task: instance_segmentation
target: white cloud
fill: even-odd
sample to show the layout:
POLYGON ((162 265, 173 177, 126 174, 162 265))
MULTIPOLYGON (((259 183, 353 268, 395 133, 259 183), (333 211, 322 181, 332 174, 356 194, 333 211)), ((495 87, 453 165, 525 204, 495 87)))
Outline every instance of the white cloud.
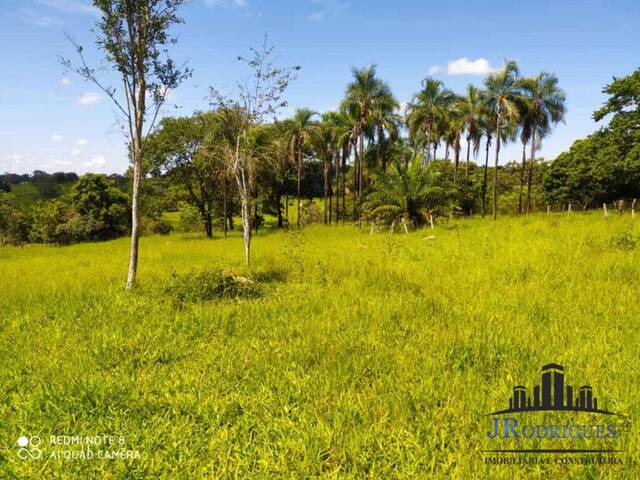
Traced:
POLYGON ((72 82, 70 78, 65 76, 65 77, 62 78, 61 83, 63 85, 67 86, 72 84, 72 82))
POLYGON ((83 162, 84 165, 88 167, 101 167, 105 165, 106 164, 106 160, 103 155, 92 155, 91 159, 89 161, 83 162))
POLYGON ((64 13, 78 14, 85 15, 90 15, 96 17, 100 17, 100 10, 89 3, 85 1, 71 0, 36 0, 37 3, 43 6, 49 7, 64 13))
POLYGON ((68 166, 72 164, 72 162, 65 160, 61 160, 53 159, 46 162, 45 161, 45 165, 51 167, 55 167, 64 166, 64 167, 68 166))
POLYGON ((75 145, 80 146, 84 146, 88 144, 88 141, 86 139, 82 138, 81 138, 77 140, 76 139, 75 145))
POLYGON ((72 157, 73 156, 77 156, 81 154, 81 150, 75 147, 73 147, 70 153, 72 157))
POLYGON ((466 57, 463 57, 449 62, 447 68, 447 73, 450 75, 486 75, 495 71, 495 70, 486 59, 482 58, 471 60, 466 57))
POLYGON ((441 72, 442 71, 442 67, 439 65, 432 65, 428 68, 427 72, 429 76, 432 76, 437 74, 441 72))
POLYGON ((55 133, 57 134, 52 134, 50 138, 50 141, 54 143, 59 143, 63 141, 64 137, 62 135, 55 133))
POLYGON ((311 13, 307 18, 308 20, 313 21, 322 21, 325 19, 327 12, 333 16, 337 15, 350 6, 349 3, 342 0, 311 0, 312 4, 317 6, 320 9, 311 13))
POLYGON ((204 0, 204 3, 208 6, 213 7, 218 6, 225 7, 229 7, 244 8, 248 6, 247 0, 204 0))
POLYGON ((98 94, 94 92, 87 92, 80 96, 77 101, 82 106, 87 106, 92 105, 98 102, 99 98, 98 94))
POLYGON ((323 11, 317 11, 315 12, 314 12, 308 16, 308 20, 315 21, 323 21, 325 17, 325 12, 323 11))
POLYGON ((28 8, 22 8, 20 12, 19 18, 22 22, 41 27, 45 27, 61 25, 62 21, 58 18, 53 16, 43 15, 36 11, 32 9, 28 8))

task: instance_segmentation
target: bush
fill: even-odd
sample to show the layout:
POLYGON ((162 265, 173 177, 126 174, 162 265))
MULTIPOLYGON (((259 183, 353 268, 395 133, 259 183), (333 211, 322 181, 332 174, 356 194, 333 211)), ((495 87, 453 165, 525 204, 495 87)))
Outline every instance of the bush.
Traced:
POLYGON ((15 196, 5 193, 0 193, 0 245, 5 244, 21 245, 29 241, 30 220, 28 216, 16 206, 15 196))
POLYGON ((170 222, 164 219, 160 218, 143 217, 140 221, 142 235, 168 235, 173 231, 173 227, 170 222))
POLYGON ((308 200, 302 205, 301 212, 301 224, 306 225, 323 222, 323 215, 322 211, 318 208, 314 202, 308 200))
POLYGON ((172 283, 167 287, 166 292, 178 304, 225 299, 256 298, 261 294, 257 284, 251 277, 238 275, 226 269, 224 270, 213 270, 195 271, 182 275, 174 272, 172 283))
POLYGON ((192 232, 202 230, 202 218, 200 212, 193 206, 185 202, 179 202, 178 207, 180 221, 179 224, 179 230, 182 232, 192 232))

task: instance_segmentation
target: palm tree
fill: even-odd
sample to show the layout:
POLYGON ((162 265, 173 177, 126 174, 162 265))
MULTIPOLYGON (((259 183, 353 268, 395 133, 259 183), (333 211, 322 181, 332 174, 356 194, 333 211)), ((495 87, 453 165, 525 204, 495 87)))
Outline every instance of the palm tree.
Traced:
POLYGON ((323 163, 323 181, 324 203, 324 224, 331 223, 333 200, 332 202, 333 193, 332 184, 334 160, 340 150, 339 144, 336 140, 336 128, 337 116, 340 116, 335 112, 327 112, 322 115, 322 121, 316 125, 313 131, 311 143, 315 152, 317 158, 321 159, 323 163))
POLYGON ((563 122, 566 111, 566 96, 564 92, 558 85, 559 81, 556 75, 544 72, 540 72, 537 76, 521 81, 522 89, 527 97, 529 106, 527 114, 531 132, 531 153, 528 178, 527 204, 527 213, 531 212, 531 190, 532 172, 535 160, 536 143, 547 135, 557 123, 563 122))
POLYGON ((296 159, 297 169, 297 225, 299 229, 301 225, 301 181, 303 162, 302 148, 310 140, 313 128, 315 124, 312 118, 318 114, 310 109, 297 109, 292 120, 292 129, 291 147, 296 159))
POLYGON ((398 158, 393 163, 393 169, 387 174, 380 173, 374 176, 373 181, 374 188, 369 192, 363 206, 369 219, 391 224, 392 228, 399 221, 401 221, 406 233, 411 225, 417 226, 424 225, 428 220, 433 226, 433 215, 438 208, 444 206, 447 197, 446 192, 442 187, 433 186, 434 180, 433 169, 423 167, 421 155, 415 155, 407 165, 398 158))
MULTIPOLYGON (((482 193, 482 217, 484 218, 486 212, 487 188, 489 155, 489 151, 496 131, 496 119, 495 115, 488 105, 485 91, 484 98, 484 106, 481 121, 481 127, 483 135, 486 138, 485 143, 485 160, 483 172, 482 193)), ((517 134, 517 124, 513 123, 503 123, 500 135, 501 139, 505 141, 514 141, 517 134)))
POLYGON ((422 83, 422 88, 414 97, 407 107, 407 124, 410 136, 415 141, 424 140, 426 148, 427 164, 431 158, 431 152, 430 147, 434 146, 434 157, 440 136, 436 136, 436 132, 443 123, 449 109, 455 98, 455 94, 450 90, 444 88, 441 81, 430 78, 426 78, 422 83))
POLYGON ((482 131, 481 125, 484 107, 484 97, 482 92, 476 87, 468 84, 466 96, 459 98, 460 111, 464 120, 464 125, 467 144, 465 170, 463 189, 463 207, 468 214, 467 197, 469 168, 471 145, 473 141, 474 158, 476 156, 479 148, 482 131))
POLYGON ((488 97, 488 104, 495 118, 495 134, 496 142, 495 157, 493 177, 493 219, 495 220, 497 216, 497 192, 498 170, 499 155, 501 144, 501 132, 505 123, 515 123, 519 118, 519 114, 518 105, 522 98, 521 86, 518 80, 518 68, 515 61, 510 61, 505 64, 504 68, 495 73, 488 75, 485 81, 485 85, 488 97))
POLYGON ((364 146, 365 134, 372 124, 372 119, 375 111, 393 111, 397 104, 387 83, 379 79, 376 75, 376 66, 370 66, 359 69, 353 69, 353 81, 348 84, 344 98, 340 109, 352 119, 352 127, 351 138, 354 148, 355 155, 354 172, 354 222, 357 216, 356 203, 363 189, 364 167, 364 146))

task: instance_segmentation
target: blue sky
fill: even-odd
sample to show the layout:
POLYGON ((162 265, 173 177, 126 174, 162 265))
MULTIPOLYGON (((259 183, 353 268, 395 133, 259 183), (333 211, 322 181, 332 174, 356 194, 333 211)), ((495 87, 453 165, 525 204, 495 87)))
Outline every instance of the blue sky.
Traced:
MULTIPOLYGON (((173 93, 172 102, 180 108, 167 110, 169 114, 187 114, 206 107, 207 86, 231 87, 243 72, 236 58, 268 33, 282 64, 300 64, 303 68, 287 95, 291 109, 304 106, 320 111, 337 108, 354 66, 377 64, 380 77, 388 81, 400 102, 407 102, 418 89, 423 78, 430 74, 444 81, 446 85, 461 94, 468 83, 480 85, 487 70, 499 67, 505 59, 516 59, 525 76, 543 70, 557 73, 569 99, 566 120, 543 144, 541 155, 550 159, 597 128, 590 115, 603 101, 602 88, 614 76, 625 76, 638 67, 640 4, 637 0, 474 1, 382 0, 190 0, 181 13, 187 23, 176 30, 180 41, 173 51, 174 58, 189 61, 194 77, 173 93)), ((90 61, 98 64, 100 57, 93 46, 94 35, 89 31, 97 15, 88 0, 2 0, 0 23, 0 171, 28 172, 33 170, 123 172, 128 164, 112 105, 95 87, 72 75, 65 77, 56 56, 74 54, 65 36, 66 32, 85 46, 90 61)), ((513 145, 504 149, 503 161, 519 159, 520 147, 513 145)))

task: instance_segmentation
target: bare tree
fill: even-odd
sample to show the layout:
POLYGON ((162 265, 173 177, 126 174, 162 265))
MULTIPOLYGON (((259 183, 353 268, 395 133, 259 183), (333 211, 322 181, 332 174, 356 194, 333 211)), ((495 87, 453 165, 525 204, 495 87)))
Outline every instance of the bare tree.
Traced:
POLYGON ((275 65, 274 47, 269 46, 266 34, 262 46, 255 48, 251 48, 249 57, 238 56, 238 60, 248 67, 250 74, 245 80, 237 83, 237 93, 233 95, 226 95, 214 87, 210 87, 211 104, 219 109, 243 110, 245 122, 235 141, 235 152, 230 161, 230 169, 235 177, 241 202, 241 211, 246 264, 250 264, 251 230, 251 217, 253 201, 255 162, 256 156, 249 144, 249 132, 251 128, 262 123, 267 117, 275 117, 278 111, 287 106, 284 94, 290 83, 295 79, 300 66, 280 67, 275 65))
POLYGON ((96 26, 97 44, 110 68, 119 76, 120 87, 108 86, 100 77, 103 69, 91 68, 85 60, 82 47, 70 39, 79 57, 79 64, 65 58, 60 59, 65 68, 76 73, 102 90, 114 103, 118 120, 122 125, 133 167, 132 218, 130 260, 126 284, 128 289, 135 285, 138 259, 139 229, 139 197, 140 185, 143 174, 142 162, 145 140, 154 125, 170 91, 191 75, 191 70, 184 65, 178 67, 168 55, 166 47, 177 40, 169 35, 171 27, 183 21, 176 13, 186 0, 93 0, 102 15, 96 26))

